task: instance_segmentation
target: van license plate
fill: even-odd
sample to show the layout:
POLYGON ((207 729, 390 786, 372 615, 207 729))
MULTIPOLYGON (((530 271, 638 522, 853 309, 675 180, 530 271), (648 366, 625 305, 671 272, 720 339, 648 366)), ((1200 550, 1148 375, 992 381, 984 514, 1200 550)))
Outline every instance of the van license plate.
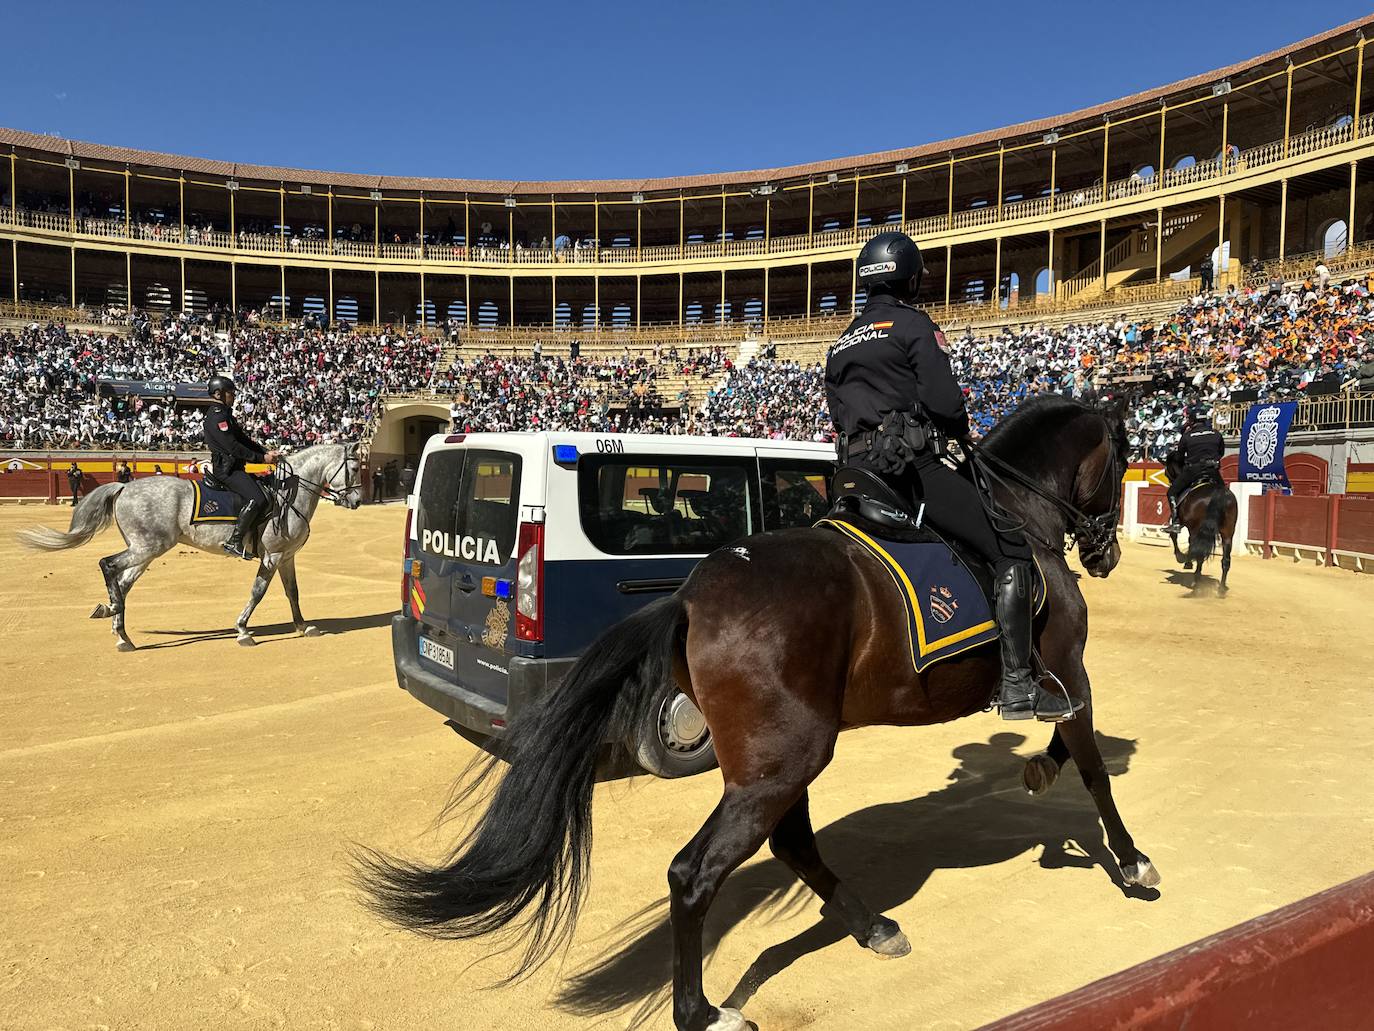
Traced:
POLYGON ((418 640, 418 649, 421 656, 450 670, 455 670, 455 654, 453 650, 437 643, 422 635, 418 640))

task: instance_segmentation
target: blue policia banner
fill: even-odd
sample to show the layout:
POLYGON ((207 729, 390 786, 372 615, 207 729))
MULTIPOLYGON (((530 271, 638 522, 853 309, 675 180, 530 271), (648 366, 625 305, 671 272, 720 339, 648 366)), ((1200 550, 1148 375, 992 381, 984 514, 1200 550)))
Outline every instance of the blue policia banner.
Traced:
POLYGON ((1286 436, 1295 414, 1298 401, 1253 405, 1246 413, 1241 430, 1238 473, 1240 480, 1280 485, 1286 488, 1289 484, 1284 465, 1286 436))

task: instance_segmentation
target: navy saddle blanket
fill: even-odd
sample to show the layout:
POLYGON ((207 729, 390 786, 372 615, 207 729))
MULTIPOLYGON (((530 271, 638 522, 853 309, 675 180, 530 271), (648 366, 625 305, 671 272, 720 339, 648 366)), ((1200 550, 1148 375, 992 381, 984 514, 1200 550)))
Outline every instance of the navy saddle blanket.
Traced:
POLYGON ((191 480, 194 492, 194 496, 191 520, 192 524, 211 522, 231 522, 236 519, 241 503, 240 498, 231 491, 211 488, 196 480, 191 480))
MULTIPOLYGON (((852 539, 875 557, 888 573, 906 611, 911 660, 918 674, 935 664, 998 639, 999 633, 986 592, 991 576, 984 566, 976 575, 964 558, 929 529, 909 540, 893 540, 882 537, 873 525, 833 516, 822 519, 815 525, 830 528, 852 539)), ((1040 612, 1046 601, 1044 574, 1036 563, 1033 583, 1036 614, 1040 612)))

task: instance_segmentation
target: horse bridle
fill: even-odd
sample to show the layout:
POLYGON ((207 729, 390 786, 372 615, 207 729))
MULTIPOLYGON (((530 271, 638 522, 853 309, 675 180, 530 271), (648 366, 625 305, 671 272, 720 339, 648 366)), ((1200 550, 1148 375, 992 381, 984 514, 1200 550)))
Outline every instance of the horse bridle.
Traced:
MULTIPOLYGON (((1115 540, 1121 507, 1121 490, 1116 488, 1111 506, 1106 512, 1094 515, 1048 491, 1029 477, 984 448, 969 442, 961 442, 968 451, 971 458, 975 457, 989 477, 1006 485, 1006 479, 986 468, 985 462, 995 465, 1009 478, 1059 510, 1067 519, 1066 538, 1071 537, 1076 541, 1082 558, 1087 562, 1105 553, 1115 540)), ((1104 485, 1120 481, 1117 475, 1118 457, 1108 428, 1103 437, 1108 450, 1108 458, 1092 491, 1083 504, 1090 505, 1100 494, 1104 485)), ((1071 544, 1066 540, 1060 544, 1060 550, 1066 552, 1071 544)), ((1046 547, 1053 547, 1050 542, 1041 540, 1046 547)), ((1073 481, 1077 484, 1077 470, 1073 481)), ((1017 527, 1028 532, 1027 527, 1017 527)))
POLYGON ((347 496, 358 484, 353 483, 349 466, 350 456, 346 450, 340 464, 321 482, 313 481, 293 473, 288 462, 278 463, 286 467, 288 475, 297 475, 298 481, 313 489, 319 498, 331 500, 336 506, 343 505, 347 496), (344 471, 345 483, 342 488, 337 488, 332 485, 333 480, 340 470, 344 471))

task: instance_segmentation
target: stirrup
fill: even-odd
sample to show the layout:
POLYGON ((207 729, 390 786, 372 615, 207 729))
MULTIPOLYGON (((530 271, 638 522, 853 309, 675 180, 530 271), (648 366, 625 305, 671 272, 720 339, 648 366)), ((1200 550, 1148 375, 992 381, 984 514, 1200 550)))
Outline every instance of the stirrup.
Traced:
POLYGON ((1070 721, 1076 718, 1077 712, 1084 707, 1084 701, 1072 698, 1060 678, 1047 668, 1036 652, 1033 659, 1039 666, 1041 671, 1037 678, 1036 703, 1034 709, 1034 717, 1043 722, 1057 723, 1070 721), (1053 698, 1057 703, 1061 695, 1068 708, 1067 712, 1046 710, 1042 712, 1040 702, 1045 699, 1053 698), (1047 690, 1045 684, 1052 683, 1054 690, 1047 690))
POLYGON ((223 551, 228 555, 251 561, 254 557, 249 551, 246 545, 241 542, 236 544, 231 541, 227 540, 221 545, 223 551))

